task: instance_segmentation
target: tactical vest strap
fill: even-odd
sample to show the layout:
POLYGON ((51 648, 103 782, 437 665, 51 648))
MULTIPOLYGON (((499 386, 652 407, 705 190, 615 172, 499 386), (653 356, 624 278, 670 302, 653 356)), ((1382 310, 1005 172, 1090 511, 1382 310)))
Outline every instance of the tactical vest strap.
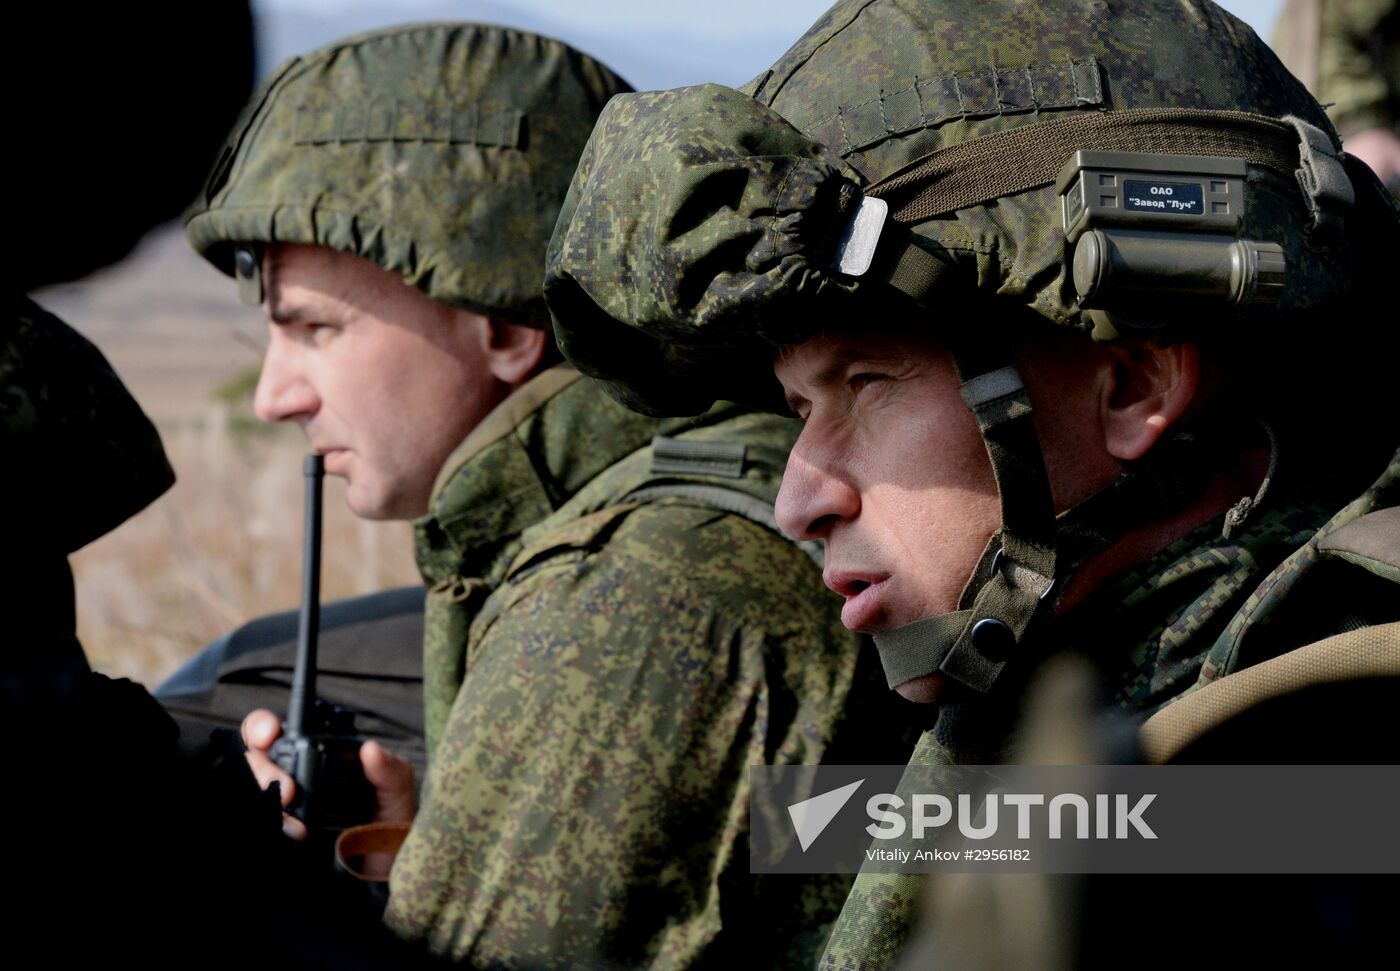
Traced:
POLYGON ((1184 696, 1150 717, 1138 730, 1145 757, 1151 763, 1167 763, 1194 740, 1257 704, 1313 685, 1366 678, 1400 677, 1400 623, 1389 623, 1340 634, 1313 643, 1232 674, 1184 696))
POLYGON ((738 442, 721 442, 695 441, 656 435, 651 441, 652 453, 651 469, 654 474, 681 474, 703 476, 717 476, 737 479, 743 476, 747 452, 746 445, 738 442))
MULTIPOLYGON (((749 494, 719 485, 684 482, 676 482, 647 486, 634 491, 624 498, 623 502, 642 504, 669 497, 681 498, 747 519, 781 536, 782 532, 776 521, 773 506, 749 494)), ((824 552, 820 543, 812 541, 789 541, 807 555, 820 567, 824 565, 824 552)))
POLYGON ((1390 507, 1373 512, 1338 528, 1319 540, 1318 549, 1321 554, 1339 558, 1395 583, 1400 583, 1400 507, 1390 507))

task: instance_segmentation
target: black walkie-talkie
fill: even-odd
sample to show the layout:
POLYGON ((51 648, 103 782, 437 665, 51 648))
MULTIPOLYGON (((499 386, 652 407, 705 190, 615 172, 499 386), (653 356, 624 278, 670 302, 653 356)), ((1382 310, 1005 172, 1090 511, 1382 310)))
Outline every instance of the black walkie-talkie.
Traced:
POLYGON ((331 843, 342 829, 370 821, 375 809, 375 792, 364 776, 359 757, 362 740, 354 735, 354 713, 316 699, 317 650, 319 623, 322 482, 324 473, 322 455, 310 454, 303 460, 306 482, 304 559, 302 597, 298 633, 298 652, 284 734, 273 745, 270 758, 294 779, 297 789, 289 810, 307 825, 310 841, 331 843))

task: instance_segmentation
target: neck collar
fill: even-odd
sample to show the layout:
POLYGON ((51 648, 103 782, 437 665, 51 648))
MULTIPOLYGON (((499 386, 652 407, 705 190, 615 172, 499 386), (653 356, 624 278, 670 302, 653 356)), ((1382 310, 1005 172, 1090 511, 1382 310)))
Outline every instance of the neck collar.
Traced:
POLYGON ((525 530, 547 518, 598 475, 628 455, 649 445, 654 435, 665 435, 731 414, 735 406, 720 407, 703 417, 660 421, 636 414, 611 399, 597 384, 564 365, 539 374, 500 403, 449 457, 434 486, 428 514, 413 523, 419 568, 430 587, 456 576, 485 576, 509 557, 525 530))

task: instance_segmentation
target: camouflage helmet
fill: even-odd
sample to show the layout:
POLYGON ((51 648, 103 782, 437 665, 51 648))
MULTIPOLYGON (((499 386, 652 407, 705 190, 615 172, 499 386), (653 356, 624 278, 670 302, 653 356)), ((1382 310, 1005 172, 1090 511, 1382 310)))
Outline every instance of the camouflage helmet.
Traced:
MULTIPOLYGON (((1345 158, 1324 111, 1249 28, 1211 3, 981 0, 842 0, 771 68, 738 93, 714 86, 620 97, 605 112, 585 153, 552 243, 546 283, 559 337, 569 356, 635 407, 664 414, 700 410, 709 396, 756 398, 743 350, 767 359, 773 345, 799 341, 813 332, 839 292, 881 291, 888 282, 934 306, 972 289, 1024 306, 1058 324, 1113 337, 1105 312, 1077 290, 1062 208, 1063 177, 1080 149, 1158 156, 1162 182, 1183 168, 1207 186, 1197 210, 1206 224, 1225 206, 1231 227, 1201 226, 1223 250, 1240 240, 1261 244, 1240 255, 1254 276, 1235 298, 1187 311, 1166 303, 1175 323, 1267 320, 1336 302, 1360 275, 1354 223, 1395 225, 1394 204, 1362 167, 1345 158), (873 265, 861 275, 843 272, 844 249, 861 198, 879 197, 890 207, 873 265), (1212 196, 1211 184, 1229 182, 1225 195, 1212 196)), ((1159 321, 1118 313, 1119 322, 1152 329, 1159 321)), ((1147 305, 1161 306, 1161 288, 1148 288, 1147 305)), ((1205 275, 1185 288, 1221 281, 1205 275)))
POLYGON ((246 105, 185 224, 190 244, 225 273, 238 276, 245 301, 262 298, 258 262, 239 244, 310 243, 367 258, 403 278, 430 298, 513 323, 547 326, 539 279, 545 247, 578 156, 599 112, 610 97, 631 88, 607 67, 558 41, 499 26, 435 22, 364 33, 290 60, 273 73, 246 105))
POLYGON ((1361 279, 1381 277, 1400 225, 1394 203, 1368 170, 1345 157, 1323 110, 1249 28, 1210 3, 1187 0, 842 0, 775 64, 739 92, 713 85, 617 98, 605 110, 584 153, 550 247, 545 289, 563 353, 631 406, 657 413, 694 413, 719 396, 776 403, 773 347, 801 342, 836 318, 887 299, 947 341, 989 453, 1002 501, 1002 524, 965 589, 958 610, 876 638, 891 685, 938 669, 977 691, 987 692, 1026 633, 1049 614, 1073 569, 1129 530, 1182 508, 1204 488, 1219 450, 1183 437, 1165 440, 1109 487, 1056 518, 1027 394, 991 314, 958 311, 971 294, 1104 339, 1144 336, 1170 340, 1309 316, 1348 297, 1361 279), (1184 210, 1155 204, 1181 185, 1184 210))

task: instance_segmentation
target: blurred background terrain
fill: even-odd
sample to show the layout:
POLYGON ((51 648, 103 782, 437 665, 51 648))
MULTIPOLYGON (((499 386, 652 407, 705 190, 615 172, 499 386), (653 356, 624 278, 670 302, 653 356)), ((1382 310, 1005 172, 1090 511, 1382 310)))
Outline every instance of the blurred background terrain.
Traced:
MULTIPOLYGON (((179 480, 170 493, 123 526, 73 556, 80 638, 97 670, 155 686, 202 645, 249 619, 297 605, 300 571, 303 436, 294 428, 260 426, 251 414, 251 394, 266 337, 260 312, 237 302, 234 285, 192 253, 177 224, 153 230, 127 260, 78 282, 39 290, 33 297, 98 345, 160 430, 179 480)), ((502 23, 560 38, 602 59, 640 89, 667 88, 709 80, 737 86, 768 66, 830 5, 830 0, 711 0, 697 4, 662 4, 649 0, 466 2, 337 3, 332 0, 258 0, 254 2, 260 75, 290 56, 351 34, 395 23, 457 19, 502 23)), ((330 477, 326 488, 323 595, 330 600, 418 582, 407 525, 363 522, 345 510, 342 481, 330 477)), ((1222 4, 1267 38, 1283 0, 1230 0, 1222 4)))

